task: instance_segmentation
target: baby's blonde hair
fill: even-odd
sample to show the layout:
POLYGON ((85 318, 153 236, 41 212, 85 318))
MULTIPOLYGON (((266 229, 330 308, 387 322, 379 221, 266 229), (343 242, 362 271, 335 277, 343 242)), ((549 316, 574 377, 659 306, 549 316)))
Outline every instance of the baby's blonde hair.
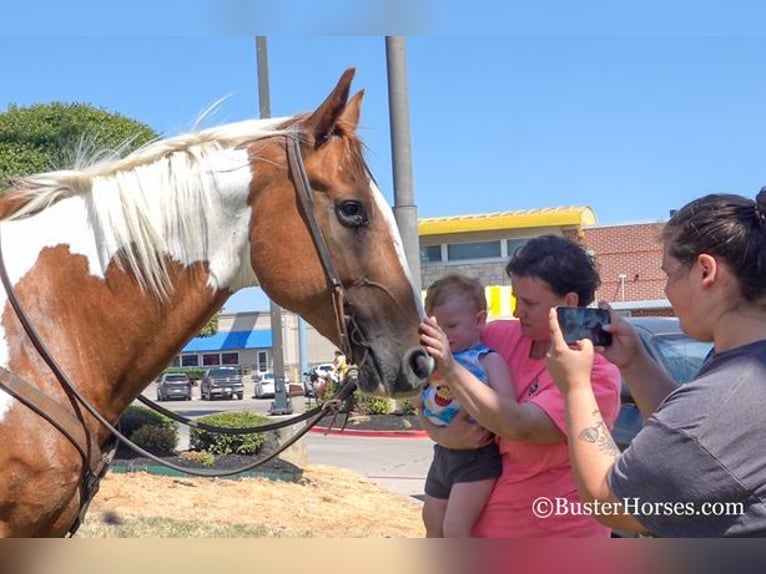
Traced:
POLYGON ((435 307, 439 306, 445 303, 448 298, 454 295, 463 295, 470 301, 475 303, 478 311, 486 311, 487 307, 487 303, 484 288, 478 280, 455 273, 451 273, 435 281, 427 288, 425 300, 425 306, 426 312, 430 315, 435 307))

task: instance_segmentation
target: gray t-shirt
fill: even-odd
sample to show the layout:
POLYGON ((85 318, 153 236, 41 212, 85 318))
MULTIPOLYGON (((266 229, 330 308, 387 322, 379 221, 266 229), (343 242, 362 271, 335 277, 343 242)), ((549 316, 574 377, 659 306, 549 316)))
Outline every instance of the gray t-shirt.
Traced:
POLYGON ((683 537, 766 536, 766 340, 712 356, 702 368, 694 381, 675 390, 666 398, 613 467, 609 476, 610 487, 618 499, 629 501, 625 509, 655 535, 683 537))

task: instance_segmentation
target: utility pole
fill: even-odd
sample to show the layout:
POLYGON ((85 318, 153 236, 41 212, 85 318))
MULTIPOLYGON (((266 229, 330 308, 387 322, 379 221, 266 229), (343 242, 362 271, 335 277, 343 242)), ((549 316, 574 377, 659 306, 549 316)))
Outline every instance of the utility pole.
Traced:
MULTIPOLYGON (((275 383, 275 398, 268 413, 274 415, 293 414, 293 409, 291 400, 286 391, 284 366, 282 317, 281 308, 274 302, 270 300, 270 315, 272 346, 272 365, 275 383)), ((267 45, 265 36, 256 36, 256 51, 260 118, 271 118, 269 88, 267 45)))
POLYGON ((417 207, 415 203, 412 170, 412 160, 406 58, 405 38, 401 36, 385 36, 391 132, 394 191, 394 213, 402 238, 405 254, 408 261, 413 282, 418 294, 421 290, 421 275, 417 207))

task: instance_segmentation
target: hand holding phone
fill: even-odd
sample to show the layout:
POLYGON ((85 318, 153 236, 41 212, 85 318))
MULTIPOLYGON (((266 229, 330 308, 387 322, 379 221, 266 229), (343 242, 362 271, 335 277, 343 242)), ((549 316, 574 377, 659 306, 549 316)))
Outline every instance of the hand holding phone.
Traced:
POLYGON ((612 344, 612 334, 603 330, 603 325, 610 324, 610 315, 608 310, 597 308, 556 306, 557 317, 564 340, 569 344, 573 344, 582 339, 587 338, 591 340, 594 346, 606 347, 612 344))

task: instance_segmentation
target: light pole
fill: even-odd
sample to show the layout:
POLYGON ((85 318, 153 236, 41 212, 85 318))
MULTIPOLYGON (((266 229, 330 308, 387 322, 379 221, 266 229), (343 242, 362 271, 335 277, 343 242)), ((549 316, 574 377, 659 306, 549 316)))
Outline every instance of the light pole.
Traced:
POLYGON ((402 239, 405 253, 410 269, 414 286, 419 294, 421 289, 421 279, 417 207, 415 203, 412 170, 412 160, 406 58, 405 38, 400 36, 385 36, 386 50, 391 136, 394 189, 394 213, 402 239))
MULTIPOLYGON (((269 414, 273 415, 292 414, 293 410, 291 400, 286 391, 283 348, 283 337, 281 308, 274 302, 270 300, 270 315, 272 346, 272 365, 274 373, 275 389, 275 397, 270 409, 269 414)), ((261 118, 267 118, 271 117, 269 91, 267 45, 266 36, 256 36, 257 75, 258 79, 259 109, 261 118)))

